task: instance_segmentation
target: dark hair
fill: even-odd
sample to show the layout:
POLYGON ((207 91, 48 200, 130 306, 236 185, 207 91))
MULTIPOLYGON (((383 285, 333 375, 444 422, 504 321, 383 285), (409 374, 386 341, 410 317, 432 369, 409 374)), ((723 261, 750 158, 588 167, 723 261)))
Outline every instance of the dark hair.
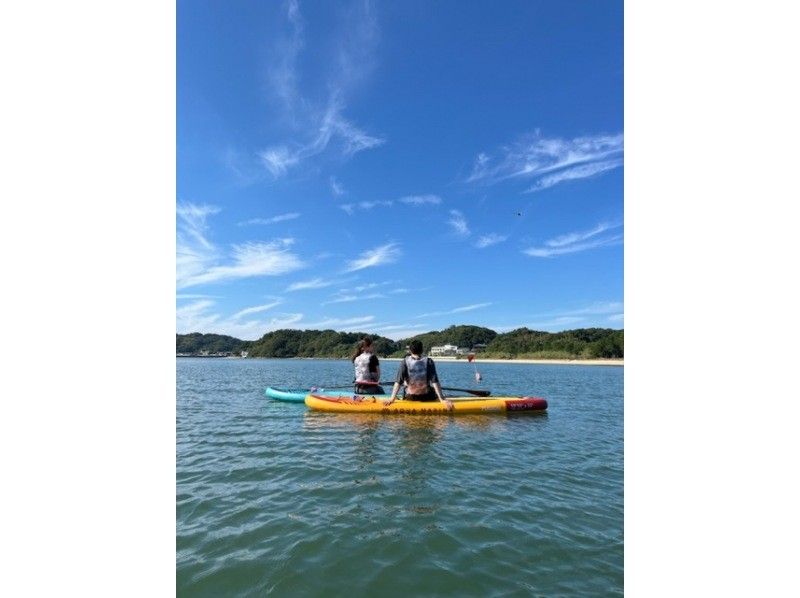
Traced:
POLYGON ((354 353, 351 358, 351 361, 353 361, 368 347, 372 346, 372 338, 367 335, 362 338, 359 342, 354 353))
POLYGON ((421 355, 423 350, 423 346, 422 341, 414 339, 409 344, 409 348, 412 354, 421 355))

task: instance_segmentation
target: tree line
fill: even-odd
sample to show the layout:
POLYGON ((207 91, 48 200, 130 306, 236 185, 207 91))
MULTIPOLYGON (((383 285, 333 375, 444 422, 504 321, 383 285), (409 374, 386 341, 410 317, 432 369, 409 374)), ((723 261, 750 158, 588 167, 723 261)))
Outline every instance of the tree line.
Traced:
MULTIPOLYGON (((585 328, 552 333, 521 328, 503 333, 479 326, 459 325, 439 331, 433 331, 397 341, 372 334, 374 351, 381 357, 400 357, 405 355, 405 348, 411 340, 418 339, 422 342, 426 352, 433 346, 449 344, 468 349, 479 347, 483 358, 530 358, 553 359, 624 358, 624 330, 600 328, 585 328)), ((328 330, 305 330, 283 329, 267 333, 258 340, 246 341, 223 335, 194 333, 176 336, 176 353, 198 355, 202 352, 238 354, 245 350, 250 357, 286 358, 291 357, 342 358, 350 357, 359 340, 367 333, 351 333, 328 330)))

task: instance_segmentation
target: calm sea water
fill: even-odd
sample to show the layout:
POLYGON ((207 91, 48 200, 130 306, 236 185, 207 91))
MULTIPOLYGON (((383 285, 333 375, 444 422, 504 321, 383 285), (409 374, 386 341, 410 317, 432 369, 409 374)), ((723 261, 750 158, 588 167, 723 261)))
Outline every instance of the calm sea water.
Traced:
MULTIPOLYGON (((330 385, 352 381, 352 366, 345 360, 243 360, 178 358, 177 363, 177 593, 186 596, 537 596, 605 596, 623 593, 623 367, 555 365, 479 364, 484 386, 497 396, 504 393, 541 395, 550 402, 547 415, 479 416, 396 416, 312 413, 302 404, 275 403, 264 396, 265 386, 330 385)), ((471 364, 436 362, 443 385, 476 388, 471 364)), ((398 362, 383 361, 384 379, 392 378, 398 362)))

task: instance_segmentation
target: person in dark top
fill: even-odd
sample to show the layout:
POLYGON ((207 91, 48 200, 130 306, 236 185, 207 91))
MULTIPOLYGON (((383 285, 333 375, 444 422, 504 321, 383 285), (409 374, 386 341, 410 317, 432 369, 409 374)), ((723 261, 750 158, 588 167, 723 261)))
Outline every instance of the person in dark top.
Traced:
POLYGON ((433 360, 426 356, 422 356, 423 346, 420 340, 413 340, 409 345, 410 355, 406 356, 400 364, 390 399, 385 405, 391 404, 396 400, 401 384, 406 384, 405 400, 428 401, 434 401, 438 400, 446 405, 448 409, 453 409, 453 403, 444 397, 438 378, 433 360))
POLYGON ((355 370, 355 392, 358 394, 385 394, 384 389, 379 385, 380 377, 380 367, 378 358, 373 353, 372 337, 365 336, 359 343, 352 358, 355 370))

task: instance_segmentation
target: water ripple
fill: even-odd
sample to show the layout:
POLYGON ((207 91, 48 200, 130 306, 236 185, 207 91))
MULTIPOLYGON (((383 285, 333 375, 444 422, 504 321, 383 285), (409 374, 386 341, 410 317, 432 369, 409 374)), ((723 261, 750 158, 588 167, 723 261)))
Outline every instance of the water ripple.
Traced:
MULTIPOLYGON (((323 383, 347 376, 347 362, 307 360, 177 360, 176 566, 178 595, 262 595, 347 596, 353 594, 391 596, 422 595, 443 596, 622 595, 623 579, 622 369, 566 366, 481 365, 485 380, 499 380, 492 393, 535 394, 548 398, 550 409, 544 416, 392 417, 368 414, 339 415, 308 412, 304 406, 270 401, 263 396, 264 386, 323 383)), ((438 369, 449 385, 466 387, 474 383, 465 364, 441 363, 438 369)))

